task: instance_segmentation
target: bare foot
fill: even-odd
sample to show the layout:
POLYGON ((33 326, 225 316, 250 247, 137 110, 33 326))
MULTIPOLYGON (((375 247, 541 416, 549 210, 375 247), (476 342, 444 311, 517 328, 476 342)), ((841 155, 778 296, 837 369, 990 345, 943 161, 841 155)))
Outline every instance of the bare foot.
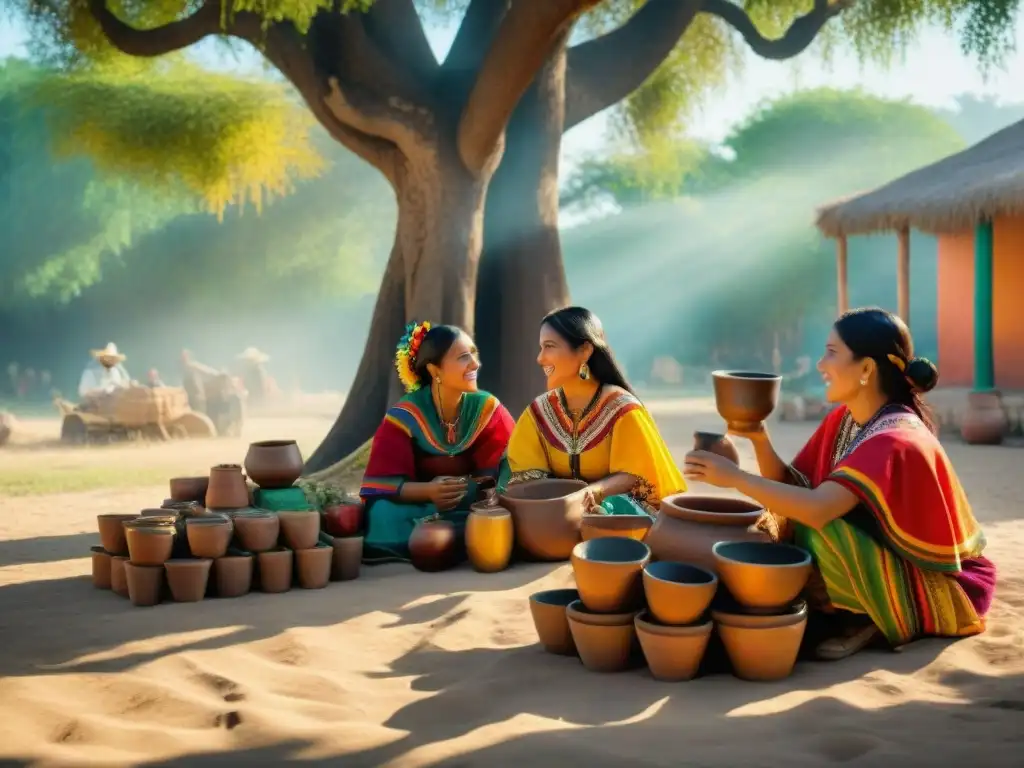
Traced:
POLYGON ((874 624, 870 622, 866 624, 859 623, 852 626, 838 637, 829 638, 818 645, 816 649, 816 655, 818 659, 834 661, 844 659, 862 650, 881 634, 874 624))

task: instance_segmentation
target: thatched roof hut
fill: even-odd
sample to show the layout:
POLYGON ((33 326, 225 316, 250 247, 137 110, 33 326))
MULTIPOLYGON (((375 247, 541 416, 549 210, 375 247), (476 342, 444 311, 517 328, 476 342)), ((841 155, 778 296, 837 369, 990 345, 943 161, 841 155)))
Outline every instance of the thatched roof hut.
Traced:
POLYGON ((995 219, 998 215, 1024 214, 1024 121, 1020 121, 965 150, 910 173, 874 190, 824 205, 817 210, 816 226, 825 236, 836 237, 913 229, 936 234, 971 230, 979 221, 995 219))

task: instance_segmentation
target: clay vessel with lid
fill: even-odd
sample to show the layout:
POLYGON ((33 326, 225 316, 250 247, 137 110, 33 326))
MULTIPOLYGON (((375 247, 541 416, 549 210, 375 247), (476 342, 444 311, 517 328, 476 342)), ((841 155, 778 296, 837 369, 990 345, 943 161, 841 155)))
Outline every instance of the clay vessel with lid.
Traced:
POLYGON ((315 547, 303 550, 296 550, 294 553, 298 583, 301 588, 308 589, 320 589, 326 587, 330 580, 333 556, 334 552, 333 547, 321 544, 315 547))
POLYGON ((303 510, 301 511, 281 511, 277 513, 280 523, 281 533, 286 545, 294 550, 310 549, 316 546, 319 539, 320 527, 320 513, 315 510, 303 510))
POLYGON ((145 566, 127 562, 124 566, 129 598, 133 605, 143 607, 157 605, 161 600, 164 582, 165 566, 145 566))
POLYGON ((643 541, 646 537, 654 523, 654 518, 648 515, 621 515, 599 514, 585 514, 582 518, 580 532, 583 541, 604 537, 626 537, 643 541))
POLYGON ((571 561, 581 600, 589 611, 601 613, 618 613, 637 610, 642 606, 643 596, 641 574, 650 557, 650 550, 645 543, 626 537, 603 537, 580 543, 572 550, 571 561))
POLYGON ((213 563, 214 578, 217 596, 226 598, 237 597, 247 594, 251 590, 254 567, 254 556, 250 554, 234 554, 230 552, 226 555, 218 558, 213 563))
POLYGON ((513 518, 517 546, 527 557, 544 561, 563 561, 569 558, 573 548, 580 540, 580 526, 584 511, 587 484, 583 481, 567 479, 540 479, 510 485, 500 497, 501 505, 510 510, 513 518))
POLYGON ((812 560, 809 552, 799 547, 783 543, 761 542, 723 542, 714 544, 713 553, 717 561, 719 576, 730 594, 742 605, 748 608, 767 610, 781 609, 795 600, 807 583, 812 571, 812 560))
POLYGON ((352 537, 335 537, 332 542, 333 552, 331 577, 332 581, 344 581, 356 579, 360 575, 363 546, 363 536, 354 536, 352 537))
POLYGON ((177 602, 197 602, 202 600, 206 594, 212 562, 209 558, 197 559, 175 559, 169 560, 164 564, 168 583, 173 599, 177 602))
POLYGON ((210 479, 209 476, 195 476, 193 477, 183 477, 171 478, 169 482, 171 500, 178 502, 196 502, 204 505, 210 479))
POLYGON ((489 505, 484 502, 472 504, 467 520, 465 538, 466 551, 472 567, 479 572, 492 573, 501 571, 508 567, 511 558, 514 541, 514 534, 511 513, 502 507, 489 505))
POLYGON ((92 582, 94 587, 98 589, 111 589, 111 556, 102 546, 95 546, 91 548, 92 572, 92 582))
POLYGON ((219 558, 225 554, 232 538, 234 526, 229 518, 210 516, 209 517, 191 518, 186 521, 186 528, 188 545, 192 556, 200 558, 219 558))
POLYGON ((412 564, 416 569, 426 572, 438 572, 452 568, 457 564, 459 552, 456 532, 453 524, 447 520, 438 518, 419 521, 409 537, 408 545, 412 564))
POLYGON ((141 518, 125 524, 130 560, 138 565, 144 565, 155 566, 164 564, 172 555, 176 533, 174 525, 145 523, 141 518))
POLYGON ((618 672, 629 668, 636 645, 636 637, 633 612, 614 614, 595 614, 585 608, 581 601, 577 601, 566 607, 568 621, 573 641, 582 663, 588 670, 598 672, 618 672))
POLYGON ((280 533, 281 521, 275 513, 252 510, 233 515, 234 528, 241 549, 251 552, 256 553, 272 550, 277 546, 280 533))
POLYGON ((209 509, 238 509, 248 506, 250 502, 250 497, 246 479, 242 472, 242 465, 232 464, 221 464, 210 468, 209 483, 205 498, 205 506, 209 509))
POLYGON ((244 462, 245 471, 250 479, 262 489, 274 489, 291 487, 301 474, 305 463, 295 440, 267 440, 250 444, 244 462))
POLYGON ((272 551, 262 552, 257 555, 258 560, 260 588, 264 593, 282 593, 291 589, 293 577, 293 553, 291 549, 279 548, 272 551))
POLYGON ((697 622, 706 612, 715 596, 719 582, 714 573, 690 564, 662 561, 647 564, 643 571, 642 580, 647 604, 653 621, 660 624, 682 626, 697 622))
POLYGON ((737 432, 749 432, 754 430, 771 415, 778 403, 782 377, 774 374, 742 371, 728 371, 721 370, 712 372, 713 386, 717 411, 727 423, 729 428, 737 432))
POLYGON ((653 561, 662 560, 692 564, 717 573, 717 562, 711 549, 718 541, 769 541, 767 534, 753 528, 763 511, 761 505, 745 499, 716 496, 702 496, 682 493, 669 496, 662 500, 658 517, 644 541, 650 547, 653 561))
POLYGON ((720 433, 701 431, 695 431, 694 436, 694 450, 711 452, 724 458, 738 465, 740 461, 738 451, 735 445, 727 435, 720 433))
POLYGON ((134 519, 139 516, 134 514, 108 513, 97 515, 98 528, 103 549, 112 555, 127 554, 127 541, 123 523, 134 519))
POLYGON ((576 589, 554 589, 536 593, 530 596, 529 601, 532 618, 541 644, 547 652, 560 655, 575 655, 576 651, 569 627, 566 607, 580 598, 576 589))
POLYGON ((666 682, 676 682, 692 679, 697 673, 706 651, 713 627, 712 620, 681 626, 668 626, 657 623, 647 611, 637 615, 634 621, 637 636, 646 661, 654 678, 666 682))
POLYGON ((111 557, 111 589, 115 594, 128 599, 128 591, 125 565, 128 561, 128 556, 116 555, 111 557))

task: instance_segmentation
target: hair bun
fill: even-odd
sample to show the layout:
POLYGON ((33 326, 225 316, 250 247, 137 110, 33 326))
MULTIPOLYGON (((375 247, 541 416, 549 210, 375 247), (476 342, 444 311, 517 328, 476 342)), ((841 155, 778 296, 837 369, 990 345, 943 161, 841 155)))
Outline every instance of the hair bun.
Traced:
POLYGON ((921 357, 914 357, 907 365, 905 374, 917 390, 922 393, 928 392, 935 388, 939 379, 939 373, 937 367, 928 359, 921 357))

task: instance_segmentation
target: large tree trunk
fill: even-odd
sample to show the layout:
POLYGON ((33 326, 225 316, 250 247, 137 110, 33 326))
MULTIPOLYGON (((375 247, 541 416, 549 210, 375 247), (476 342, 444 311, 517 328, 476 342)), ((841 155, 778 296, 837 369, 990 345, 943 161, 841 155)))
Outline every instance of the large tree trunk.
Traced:
POLYGON ((380 422, 387 407, 400 397, 399 383, 392 364, 395 346, 407 322, 421 320, 458 325, 473 332, 475 292, 482 241, 483 205, 487 182, 474 179, 466 172, 453 151, 430 150, 415 158, 406 158, 396 173, 395 188, 398 205, 398 219, 394 245, 383 277, 362 359, 339 417, 319 447, 307 461, 305 471, 307 475, 328 468, 365 443, 380 422))

